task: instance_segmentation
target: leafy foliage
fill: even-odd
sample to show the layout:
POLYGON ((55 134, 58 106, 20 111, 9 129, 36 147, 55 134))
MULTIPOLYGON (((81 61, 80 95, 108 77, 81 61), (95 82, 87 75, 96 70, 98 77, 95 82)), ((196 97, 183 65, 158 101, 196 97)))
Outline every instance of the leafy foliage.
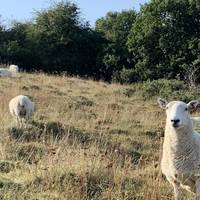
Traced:
POLYGON ((112 76, 114 74, 112 73, 122 69, 124 67, 129 69, 132 65, 132 57, 128 50, 127 45, 126 46, 128 35, 135 21, 137 13, 133 10, 127 10, 129 11, 115 12, 108 12, 106 16, 97 20, 96 23, 96 28, 95 26, 96 31, 102 34, 102 35, 107 41, 103 47, 100 62, 102 76, 106 78, 106 79, 110 79, 112 76))
POLYGON ((128 42, 129 49, 135 57, 136 60, 135 67, 139 74, 142 80, 164 78, 175 78, 178 73, 183 77, 182 71, 191 64, 195 65, 199 65, 199 35, 200 5, 198 1, 180 0, 171 0, 167 1, 153 0, 151 2, 143 7, 131 31, 128 42))
POLYGON ((9 34, 8 35, 5 41, 1 44, 4 48, 5 55, 1 54, 2 56, 1 62, 10 62, 18 64, 27 70, 42 70, 48 72, 60 72, 65 71, 70 74, 75 74, 91 76, 95 76, 98 72, 96 67, 96 58, 101 46, 101 37, 94 31, 90 28, 87 22, 82 22, 79 12, 79 8, 73 3, 63 1, 54 5, 48 9, 36 13, 35 21, 26 23, 14 23, 12 27, 4 32, 9 34))
POLYGON ((66 0, 54 4, 47 9, 35 13, 35 17, 33 21, 29 22, 14 22, 8 29, 0 22, 0 63, 14 63, 19 65, 26 70, 40 70, 53 73, 65 73, 109 81, 113 80, 122 83, 129 83, 163 78, 170 79, 175 79, 178 77, 182 80, 190 81, 191 87, 200 81, 199 71, 200 67, 200 58, 199 54, 200 50, 200 5, 199 1, 183 0, 153 0, 141 7, 141 11, 137 13, 133 10, 117 12, 109 12, 103 17, 97 20, 94 28, 91 28, 88 22, 84 21, 81 17, 80 10, 76 4, 66 0))
POLYGON ((122 70, 114 72, 112 78, 112 79, 114 82, 127 83, 131 83, 136 82, 140 79, 139 78, 135 70, 136 69, 130 69, 122 68, 122 70))
POLYGON ((192 99, 199 99, 199 95, 200 95, 198 86, 197 88, 190 89, 189 86, 182 81, 171 79, 172 80, 160 79, 159 80, 149 81, 144 82, 144 83, 142 86, 142 96, 146 99, 156 98, 160 96, 161 97, 167 98, 169 101, 172 100, 181 100, 185 102, 189 102, 192 99))

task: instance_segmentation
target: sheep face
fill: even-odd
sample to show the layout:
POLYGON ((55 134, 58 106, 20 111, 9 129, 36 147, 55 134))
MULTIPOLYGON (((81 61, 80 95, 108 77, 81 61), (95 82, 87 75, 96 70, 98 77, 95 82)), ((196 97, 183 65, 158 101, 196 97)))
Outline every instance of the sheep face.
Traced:
POLYGON ((198 104, 198 101, 192 101, 187 104, 181 101, 173 101, 168 103, 166 100, 158 98, 158 103, 160 104, 161 108, 165 109, 166 111, 167 118, 166 119, 167 126, 171 127, 175 129, 182 129, 193 126, 190 118, 190 112, 195 110, 198 104))
POLYGON ((10 71, 15 73, 19 72, 19 67, 16 65, 10 65, 9 69, 10 71))
POLYGON ((19 103, 18 106, 18 110, 17 108, 18 112, 18 115, 21 117, 25 117, 26 115, 26 106, 22 104, 19 103))
POLYGON ((25 117, 26 115, 26 109, 24 105, 20 106, 19 107, 19 116, 21 117, 25 117))

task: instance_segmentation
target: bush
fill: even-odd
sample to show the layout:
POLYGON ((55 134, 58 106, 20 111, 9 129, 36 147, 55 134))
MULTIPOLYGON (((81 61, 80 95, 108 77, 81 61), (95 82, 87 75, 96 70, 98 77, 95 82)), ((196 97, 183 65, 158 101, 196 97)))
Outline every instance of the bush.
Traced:
POLYGON ((187 90, 189 89, 186 84, 182 81, 171 79, 173 80, 160 79, 159 80, 149 81, 144 82, 142 89, 142 95, 145 99, 150 98, 157 96, 160 96, 164 98, 173 97, 174 97, 178 98, 182 96, 183 91, 187 90))
POLYGON ((149 81, 144 82, 141 89, 143 98, 148 99, 156 97, 160 97, 165 98, 169 100, 180 100, 186 102, 188 102, 194 99, 199 100, 200 94, 200 90, 199 86, 196 87, 191 89, 187 84, 182 81, 171 79, 173 80, 160 79, 159 80, 149 81))
POLYGON ((121 84, 126 83, 130 83, 137 82, 139 79, 137 75, 137 74, 134 69, 129 69, 123 68, 122 70, 114 72, 112 77, 112 81, 116 82, 120 82, 121 84))

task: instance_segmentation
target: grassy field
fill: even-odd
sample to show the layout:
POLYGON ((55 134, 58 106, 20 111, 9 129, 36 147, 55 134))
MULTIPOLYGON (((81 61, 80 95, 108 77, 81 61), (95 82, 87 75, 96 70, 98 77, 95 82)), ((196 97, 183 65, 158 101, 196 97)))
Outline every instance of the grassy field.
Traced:
MULTIPOLYGON (((149 89, 140 84, 125 86, 67 77, 51 76, 40 74, 23 74, 18 77, 0 79, 0 178, 0 198, 4 200, 80 200, 167 200, 173 198, 173 191, 171 187, 161 174, 159 162, 161 151, 161 146, 164 134, 165 114, 158 106, 156 102, 157 94, 152 94, 149 89), (36 104, 37 110, 28 127, 21 129, 16 126, 15 121, 11 116, 8 109, 8 103, 11 98, 20 94, 28 95, 36 104)), ((189 93, 185 98, 196 97, 197 93, 189 93)), ((178 89, 172 89, 177 91, 172 94, 177 96, 178 89)), ((194 199, 191 195, 187 199, 194 199)), ((185 88, 181 88, 184 94, 185 88)))

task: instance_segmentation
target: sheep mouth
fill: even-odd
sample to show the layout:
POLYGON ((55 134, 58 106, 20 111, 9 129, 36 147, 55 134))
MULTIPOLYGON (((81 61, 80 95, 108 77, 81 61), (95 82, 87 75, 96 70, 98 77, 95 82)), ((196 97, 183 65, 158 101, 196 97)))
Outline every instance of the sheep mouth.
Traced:
POLYGON ((181 126, 177 124, 173 124, 175 125, 171 125, 175 128, 179 128, 181 126))
POLYGON ((22 110, 23 111, 20 111, 19 115, 22 116, 22 117, 26 115, 26 111, 22 110))
POLYGON ((182 125, 175 124, 177 125, 172 125, 174 129, 178 130, 179 129, 184 128, 184 126, 182 125))

